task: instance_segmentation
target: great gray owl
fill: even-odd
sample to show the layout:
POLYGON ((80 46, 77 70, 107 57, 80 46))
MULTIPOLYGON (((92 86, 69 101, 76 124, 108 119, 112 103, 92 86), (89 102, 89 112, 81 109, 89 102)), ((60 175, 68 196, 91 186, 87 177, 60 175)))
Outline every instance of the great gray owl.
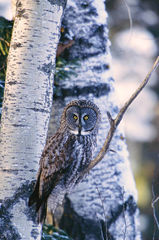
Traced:
POLYGON ((85 170, 92 159, 92 153, 94 148, 96 144, 96 138, 98 130, 100 119, 100 112, 98 108, 95 104, 90 101, 84 100, 76 100, 71 102, 65 107, 61 118, 61 122, 60 126, 55 135, 50 138, 47 142, 42 154, 40 161, 40 165, 38 173, 37 179, 34 190, 29 199, 29 206, 35 203, 36 205, 36 210, 38 213, 38 222, 42 222, 45 221, 47 204, 53 213, 57 205, 57 204, 62 202, 66 193, 70 192, 73 187, 81 180, 80 175, 81 171, 85 170))

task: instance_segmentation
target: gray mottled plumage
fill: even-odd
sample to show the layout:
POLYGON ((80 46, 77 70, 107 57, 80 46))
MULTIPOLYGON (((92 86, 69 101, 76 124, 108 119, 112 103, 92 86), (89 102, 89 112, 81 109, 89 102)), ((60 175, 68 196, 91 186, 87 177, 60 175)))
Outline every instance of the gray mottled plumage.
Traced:
POLYGON ((40 165, 37 178, 36 184, 33 192, 29 199, 29 206, 35 203, 36 205, 36 209, 38 212, 38 222, 42 222, 45 221, 47 204, 53 213, 58 203, 62 202, 65 194, 71 191, 71 190, 81 179, 79 178, 80 172, 87 168, 88 165, 92 159, 92 153, 94 148, 96 144, 96 138, 98 130, 100 119, 100 112, 97 106, 93 103, 89 101, 83 100, 75 100, 70 103, 65 107, 61 118, 61 122, 60 127, 57 131, 55 135, 50 138, 47 142, 42 154, 40 161, 40 165))

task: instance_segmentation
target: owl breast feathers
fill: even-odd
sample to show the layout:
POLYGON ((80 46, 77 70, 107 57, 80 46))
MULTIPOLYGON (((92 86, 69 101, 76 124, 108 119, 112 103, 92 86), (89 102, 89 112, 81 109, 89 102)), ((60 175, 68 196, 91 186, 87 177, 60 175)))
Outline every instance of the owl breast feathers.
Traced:
POLYGON ((29 199, 29 206, 35 203, 38 214, 38 222, 44 222, 46 215, 47 204, 51 211, 54 212, 56 206, 62 202, 66 193, 70 192, 73 187, 80 181, 80 173, 87 168, 88 164, 91 162, 93 150, 96 145, 96 138, 100 121, 100 112, 97 106, 93 103, 89 101, 83 100, 75 100, 70 103, 65 107, 61 118, 61 122, 60 126, 55 135, 50 138, 47 142, 43 151, 40 161, 40 165, 38 173, 37 179, 34 190, 29 199))

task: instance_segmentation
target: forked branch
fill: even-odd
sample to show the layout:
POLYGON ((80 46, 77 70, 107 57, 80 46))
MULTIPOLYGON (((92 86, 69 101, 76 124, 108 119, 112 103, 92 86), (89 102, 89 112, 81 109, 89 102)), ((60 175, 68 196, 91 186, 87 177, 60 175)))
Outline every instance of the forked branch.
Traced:
POLYGON ((126 111, 130 105, 135 99, 139 94, 148 82, 152 74, 157 68, 159 65, 159 56, 158 56, 152 67, 152 68, 143 81, 140 85, 132 95, 128 101, 126 102, 117 115, 115 119, 112 119, 112 117, 110 113, 108 111, 107 114, 110 124, 110 128, 107 135, 106 139, 103 146, 98 154, 94 160, 92 160, 85 171, 81 173, 81 178, 87 173, 102 160, 106 153, 108 149, 113 136, 117 127, 121 121, 126 111))

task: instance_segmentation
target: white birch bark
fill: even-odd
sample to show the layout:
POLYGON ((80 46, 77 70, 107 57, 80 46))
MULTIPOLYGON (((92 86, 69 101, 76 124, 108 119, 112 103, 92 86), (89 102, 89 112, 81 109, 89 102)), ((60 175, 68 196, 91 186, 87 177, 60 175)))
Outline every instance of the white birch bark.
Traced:
POLYGON ((0 151, 0 238, 9 240, 14 239, 23 239, 27 240, 32 239, 41 239, 41 227, 36 225, 33 220, 33 213, 28 207, 28 198, 30 194, 31 180, 35 179, 38 166, 39 159, 45 143, 48 124, 52 102, 53 90, 53 79, 57 46, 59 38, 60 32, 61 19, 66 2, 65 0, 32 0, 22 1, 18 0, 16 4, 16 13, 8 61, 2 115, 0 141, 1 139, 0 151))
MULTIPOLYGON (((103 160, 92 170, 84 181, 67 197, 65 205, 65 211, 59 225, 63 228, 76 240, 101 240, 105 239, 126 240, 139 240, 140 236, 138 228, 138 210, 136 205, 137 197, 136 189, 129 162, 127 149, 122 130, 118 129, 114 137, 110 148, 114 151, 109 151, 103 160)), ((106 112, 109 111, 114 118, 118 111, 117 102, 114 97, 115 93, 113 87, 113 81, 110 69, 111 62, 110 58, 107 21, 107 16, 104 3, 104 0, 68 0, 63 21, 64 27, 68 37, 74 40, 75 44, 67 52, 67 59, 75 59, 80 61, 80 67, 76 69, 76 76, 71 76, 63 82, 61 80, 62 90, 64 96, 64 100, 60 100, 54 101, 53 123, 50 121, 50 127, 59 121, 58 111, 61 114, 63 106, 74 99, 89 99, 95 102, 99 107, 101 111, 102 121, 99 133, 98 142, 98 150, 100 149, 106 137, 109 125, 106 112)))

